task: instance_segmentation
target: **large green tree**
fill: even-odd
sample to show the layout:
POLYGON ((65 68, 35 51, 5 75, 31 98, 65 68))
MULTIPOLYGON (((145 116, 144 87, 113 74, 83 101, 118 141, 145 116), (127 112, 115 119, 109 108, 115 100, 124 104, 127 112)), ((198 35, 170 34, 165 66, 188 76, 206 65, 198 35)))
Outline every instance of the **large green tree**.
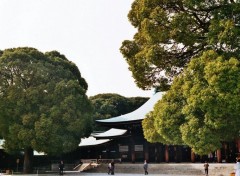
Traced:
POLYGON ((76 65, 68 60, 65 56, 56 51, 48 52, 44 54, 33 48, 19 48, 7 49, 1 52, 0 59, 0 132, 5 141, 4 145, 4 149, 9 152, 19 150, 24 150, 24 172, 27 173, 31 172, 32 166, 31 160, 33 155, 33 150, 46 153, 50 155, 60 155, 71 151, 77 148, 81 138, 89 134, 89 125, 92 122, 91 117, 92 106, 86 95, 87 87, 87 83, 81 75, 76 65))
MULTIPOLYGON (((155 137, 156 135, 155 141, 162 142, 166 144, 186 144, 192 148, 195 153, 201 154, 207 154, 214 151, 222 146, 222 142, 232 141, 239 136, 240 127, 239 126, 240 120, 239 116, 240 112, 240 61, 233 57, 227 57, 219 56, 215 51, 207 51, 202 56, 192 60, 182 74, 175 78, 171 87, 171 88, 156 105, 153 112, 149 114, 150 117, 143 122, 144 131, 149 131, 154 125, 155 137), (152 123, 149 125, 146 123, 152 123)), ((148 140, 152 142, 152 137, 148 135, 144 135, 148 140)))
POLYGON ((132 40, 124 40, 120 49, 128 64, 137 85, 143 89, 149 89, 155 87, 162 91, 169 90, 163 98, 143 122, 144 134, 147 139, 153 142, 157 140, 166 144, 186 144, 193 148, 196 153, 204 154, 220 147, 222 141, 228 141, 239 135, 239 128, 235 125, 239 123, 237 115, 238 111, 238 79, 237 74, 239 74, 238 63, 240 52, 240 0, 211 0, 213 1, 202 0, 135 0, 128 15, 130 21, 137 31, 132 40), (226 83, 231 84, 228 88, 226 83), (154 130, 151 130, 154 125, 154 130))
POLYGON ((135 0, 128 15, 130 21, 135 28, 137 28, 137 32, 134 36, 133 40, 125 40, 120 49, 128 64, 137 85, 143 89, 149 89, 153 87, 160 87, 160 90, 167 90, 172 81, 173 77, 181 72, 183 67, 195 56, 200 56, 204 50, 212 49, 220 53, 235 55, 239 55, 240 31, 240 5, 239 0, 135 0))

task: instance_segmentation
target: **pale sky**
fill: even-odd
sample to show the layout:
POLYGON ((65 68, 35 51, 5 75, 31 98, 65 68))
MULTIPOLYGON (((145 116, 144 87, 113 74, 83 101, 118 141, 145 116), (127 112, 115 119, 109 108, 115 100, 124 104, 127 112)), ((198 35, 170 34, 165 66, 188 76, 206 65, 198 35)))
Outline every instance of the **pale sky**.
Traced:
POLYGON ((1 23, 0 30, 0 50, 17 47, 22 47, 26 46, 35 48, 42 52, 56 50, 63 54, 77 65, 82 75, 86 80, 89 86, 87 95, 92 96, 101 93, 117 93, 126 97, 139 96, 151 97, 154 91, 144 91, 138 88, 135 83, 131 73, 128 69, 128 65, 122 55, 119 49, 123 40, 128 39, 132 39, 136 31, 128 20, 127 15, 130 9, 133 0, 0 0, 0 19, 1 23))

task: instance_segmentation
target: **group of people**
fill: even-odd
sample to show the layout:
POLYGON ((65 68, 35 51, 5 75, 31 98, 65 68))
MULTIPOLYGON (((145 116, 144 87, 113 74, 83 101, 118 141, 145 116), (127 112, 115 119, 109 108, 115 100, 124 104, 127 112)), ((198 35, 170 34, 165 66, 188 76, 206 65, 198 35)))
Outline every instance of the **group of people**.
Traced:
MULTIPOLYGON (((113 160, 108 164, 108 174, 113 175, 114 175, 115 164, 113 160)), ((237 162, 235 168, 235 176, 240 176, 240 158, 237 158, 237 162)), ((144 160, 143 168, 144 170, 145 175, 148 175, 148 165, 147 160, 144 160)), ((63 175, 64 164, 62 160, 59 164, 59 174, 62 175, 63 175)), ((209 165, 207 161, 205 161, 204 165, 204 169, 206 176, 208 176, 208 171, 209 165)))

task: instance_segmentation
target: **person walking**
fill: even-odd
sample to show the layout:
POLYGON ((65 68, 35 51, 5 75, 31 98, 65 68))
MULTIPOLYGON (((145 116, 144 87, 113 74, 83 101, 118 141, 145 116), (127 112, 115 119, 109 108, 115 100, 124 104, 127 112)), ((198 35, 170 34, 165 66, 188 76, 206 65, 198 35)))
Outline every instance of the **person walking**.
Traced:
POLYGON ((208 169, 209 165, 207 161, 205 161, 204 166, 204 168, 206 176, 208 176, 208 169))
POLYGON ((146 175, 148 175, 148 164, 146 160, 144 160, 144 165, 143 166, 145 174, 146 175))
POLYGON ((112 161, 111 164, 111 175, 114 175, 115 164, 113 159, 112 161))
POLYGON ((62 175, 63 175, 64 164, 62 160, 59 164, 59 174, 62 175))
POLYGON ((235 166, 235 176, 240 176, 240 157, 239 159, 238 157, 237 162, 235 166))
POLYGON ((111 174, 111 162, 109 162, 108 165, 108 175, 111 174))

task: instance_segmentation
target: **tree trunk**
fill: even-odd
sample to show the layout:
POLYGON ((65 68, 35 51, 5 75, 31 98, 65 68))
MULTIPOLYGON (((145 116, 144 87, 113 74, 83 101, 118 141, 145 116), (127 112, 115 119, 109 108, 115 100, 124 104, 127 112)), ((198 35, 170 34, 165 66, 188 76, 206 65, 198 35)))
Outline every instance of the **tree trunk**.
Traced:
POLYGON ((29 147, 29 148, 24 149, 24 165, 23 170, 24 174, 27 174, 32 173, 33 170, 32 169, 33 151, 33 149, 29 147))

